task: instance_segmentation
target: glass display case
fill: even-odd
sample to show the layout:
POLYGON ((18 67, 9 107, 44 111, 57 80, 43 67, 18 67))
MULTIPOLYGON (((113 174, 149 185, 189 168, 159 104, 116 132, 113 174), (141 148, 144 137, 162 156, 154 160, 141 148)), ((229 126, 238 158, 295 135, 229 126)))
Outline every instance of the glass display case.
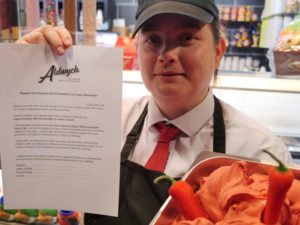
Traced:
MULTIPOLYGON (((212 83, 214 94, 222 100, 232 105, 268 128, 275 134, 280 137, 290 150, 296 162, 300 164, 300 103, 300 79, 286 79, 272 78, 260 75, 254 76, 248 76, 244 74, 224 74, 224 73, 217 76, 216 81, 212 83)), ((135 98, 149 94, 149 93, 142 83, 142 80, 139 71, 124 71, 123 78, 123 98, 135 98)))

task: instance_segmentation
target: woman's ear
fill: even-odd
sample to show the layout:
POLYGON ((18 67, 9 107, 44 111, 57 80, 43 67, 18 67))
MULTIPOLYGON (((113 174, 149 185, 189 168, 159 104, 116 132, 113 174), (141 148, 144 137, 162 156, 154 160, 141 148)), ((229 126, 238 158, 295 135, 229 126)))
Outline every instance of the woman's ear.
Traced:
POLYGON ((218 44, 217 43, 216 50, 215 67, 215 69, 219 69, 218 68, 224 55, 227 48, 226 43, 226 41, 224 37, 222 35, 221 37, 218 44))

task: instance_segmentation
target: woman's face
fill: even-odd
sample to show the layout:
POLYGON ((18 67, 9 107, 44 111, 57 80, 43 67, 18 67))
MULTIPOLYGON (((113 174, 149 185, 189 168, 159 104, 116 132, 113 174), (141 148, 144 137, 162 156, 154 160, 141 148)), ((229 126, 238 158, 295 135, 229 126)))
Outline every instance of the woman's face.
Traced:
POLYGON ((222 39, 218 45, 215 44, 212 31, 210 25, 204 24, 185 16, 166 14, 156 16, 144 25, 139 33, 138 48, 139 64, 143 80, 147 88, 152 94, 159 107, 164 108, 164 105, 171 103, 177 105, 187 111, 200 103, 207 94, 210 83, 215 71, 218 67, 225 50, 225 43, 222 39))

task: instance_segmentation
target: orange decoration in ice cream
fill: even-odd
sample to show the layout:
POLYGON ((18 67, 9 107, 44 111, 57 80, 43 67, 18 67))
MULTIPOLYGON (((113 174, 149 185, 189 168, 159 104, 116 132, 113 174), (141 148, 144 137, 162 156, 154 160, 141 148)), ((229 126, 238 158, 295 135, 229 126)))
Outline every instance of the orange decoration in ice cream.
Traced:
POLYGON ((267 200, 266 207, 264 211, 263 220, 264 224, 276 224, 279 220, 284 202, 286 198, 287 193, 292 184, 294 179, 294 175, 292 171, 287 169, 287 167, 271 153, 265 149, 264 152, 270 155, 274 160, 278 162, 279 165, 276 167, 272 167, 269 171, 269 180, 267 200))
POLYGON ((207 217, 206 213, 198 197, 198 196, 195 195, 194 191, 190 185, 190 184, 185 181, 181 180, 177 181, 172 178, 169 176, 164 175, 155 179, 154 182, 156 183, 163 179, 166 179, 173 183, 172 184, 172 185, 169 189, 169 193, 175 201, 180 212, 183 217, 187 220, 193 220, 198 217, 207 217))

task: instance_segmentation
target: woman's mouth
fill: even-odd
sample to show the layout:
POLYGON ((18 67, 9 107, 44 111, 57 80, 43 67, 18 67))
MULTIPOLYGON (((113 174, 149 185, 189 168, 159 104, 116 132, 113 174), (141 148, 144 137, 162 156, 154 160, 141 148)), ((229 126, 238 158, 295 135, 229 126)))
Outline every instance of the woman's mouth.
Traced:
POLYGON ((176 72, 171 71, 167 71, 169 72, 163 72, 155 73, 156 76, 170 77, 173 76, 181 76, 185 74, 176 72))

